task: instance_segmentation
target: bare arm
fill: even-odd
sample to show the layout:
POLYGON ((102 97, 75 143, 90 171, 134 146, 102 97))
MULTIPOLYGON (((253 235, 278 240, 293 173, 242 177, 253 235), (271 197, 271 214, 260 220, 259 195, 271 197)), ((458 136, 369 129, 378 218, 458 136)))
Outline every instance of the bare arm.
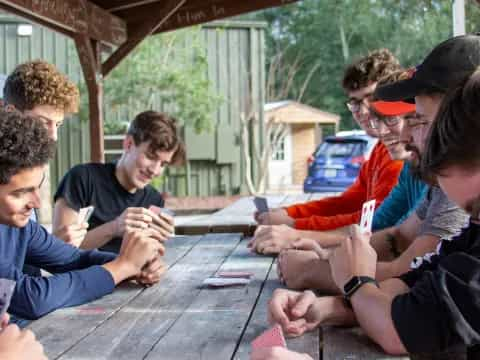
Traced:
POLYGON ((417 232, 422 222, 415 213, 414 213, 399 226, 387 229, 373 235, 372 238, 372 245, 376 251, 380 260, 377 265, 376 278, 380 281, 398 276, 409 271, 412 260, 416 257, 425 255, 426 253, 434 251, 439 241, 439 237, 432 235, 425 235, 417 236, 417 232))
POLYGON ((349 230, 350 226, 346 226, 330 231, 318 231, 300 230, 296 230, 299 234, 298 238, 309 238, 314 240, 322 247, 333 247, 339 245, 344 238, 349 235, 349 230))
MULTIPOLYGON (((80 245, 79 243, 80 248, 89 250, 98 248, 102 246, 112 239, 115 235, 115 221, 106 223, 92 230, 87 232, 80 245)), ((60 198, 55 202, 52 229, 53 227, 53 233, 58 236, 63 228, 76 223, 78 218, 78 212, 68 206, 64 199, 60 198)))
POLYGON ((407 352, 395 328, 391 315, 391 305, 394 298, 398 295, 408 291, 408 287, 399 279, 391 279, 382 283, 379 289, 372 283, 363 285, 352 297, 351 300, 357 321, 365 332, 389 354, 404 354, 407 352))

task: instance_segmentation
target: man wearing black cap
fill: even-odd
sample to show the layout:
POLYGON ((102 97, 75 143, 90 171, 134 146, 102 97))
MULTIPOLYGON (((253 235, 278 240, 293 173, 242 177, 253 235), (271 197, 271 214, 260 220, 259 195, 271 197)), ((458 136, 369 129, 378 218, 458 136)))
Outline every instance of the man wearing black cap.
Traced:
MULTIPOLYGON (((269 317, 280 324, 288 335, 297 336, 321 324, 338 325, 350 325, 359 324, 367 334, 387 352, 393 354, 439 352, 459 343, 471 346, 480 342, 480 335, 476 318, 465 319, 467 314, 478 318, 478 301, 472 301, 472 289, 479 289, 479 276, 467 269, 452 271, 456 258, 443 264, 428 261, 439 257, 434 254, 426 258, 420 267, 398 278, 390 279, 378 284, 374 280, 376 273, 376 254, 370 244, 370 234, 361 234, 357 226, 348 238, 335 250, 330 258, 332 274, 336 284, 344 293, 343 297, 317 297, 310 291, 302 293, 277 289, 269 305, 269 317), (466 282, 459 282, 457 278, 466 278, 466 282)), ((452 38, 438 45, 426 58, 409 79, 379 88, 376 94, 384 100, 395 101, 415 98, 419 118, 410 125, 412 138, 428 131, 439 109, 443 94, 447 94, 475 71, 480 64, 480 36, 468 35, 452 38)), ((452 241, 440 245, 439 249, 459 247, 464 237, 463 233, 452 241)))

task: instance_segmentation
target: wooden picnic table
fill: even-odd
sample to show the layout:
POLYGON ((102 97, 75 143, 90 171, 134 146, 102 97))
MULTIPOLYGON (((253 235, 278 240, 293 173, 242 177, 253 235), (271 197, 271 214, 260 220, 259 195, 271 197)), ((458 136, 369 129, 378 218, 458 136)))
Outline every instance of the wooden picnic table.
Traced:
MULTIPOLYGON (((277 277, 275 258, 251 253, 247 246, 249 238, 241 233, 224 233, 178 236, 168 241, 165 259, 169 267, 167 272, 159 284, 146 289, 130 282, 119 287, 111 294, 86 305, 58 310, 29 325, 44 346, 49 359, 149 359, 206 359, 210 360, 239 359, 248 359, 251 341, 269 327, 267 320, 267 303, 275 289, 282 286, 277 277), (203 287, 202 281, 220 271, 241 271, 250 271, 255 275, 248 286, 215 289, 203 287)), ((295 339, 287 339, 288 348, 309 354, 314 359, 332 360, 343 359, 391 359, 358 328, 352 329, 325 327, 295 339)), ((253 220, 254 207, 251 198, 244 198, 211 216, 223 230, 228 231, 229 221, 236 220, 234 227, 242 223, 239 219, 253 220)), ((270 207, 281 206, 313 198, 307 194, 303 196, 268 197, 270 207)), ((210 221, 209 226, 216 222, 210 221)))
MULTIPOLYGON (((192 221, 184 223, 176 227, 177 234, 190 235, 227 232, 228 233, 238 232, 247 235, 252 235, 257 225, 253 217, 255 209, 253 201, 254 196, 247 196, 238 200, 229 206, 214 213, 192 221)), ((336 194, 334 193, 301 193, 303 194, 283 195, 270 195, 266 196, 268 202, 269 208, 285 207, 293 204, 302 203, 336 194)))

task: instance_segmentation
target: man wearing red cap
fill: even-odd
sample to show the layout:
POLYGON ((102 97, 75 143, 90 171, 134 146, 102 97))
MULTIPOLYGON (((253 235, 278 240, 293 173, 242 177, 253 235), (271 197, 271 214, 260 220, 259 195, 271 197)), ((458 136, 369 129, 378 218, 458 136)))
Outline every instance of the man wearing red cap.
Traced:
MULTIPOLYGON (((265 254, 276 253, 290 246, 291 242, 307 233, 312 236, 329 235, 318 231, 333 230, 359 222, 361 215, 362 204, 366 201, 375 199, 378 207, 397 183, 398 177, 403 166, 401 161, 392 160, 385 146, 380 141, 373 150, 369 159, 362 166, 357 180, 341 195, 320 200, 278 209, 256 216, 259 226, 250 245, 254 251, 265 254)), ((398 61, 388 49, 381 49, 372 52, 368 55, 348 66, 343 77, 342 85, 348 96, 347 105, 358 125, 370 136, 378 137, 377 130, 370 128, 370 104, 377 82, 382 78, 400 69, 398 61)))

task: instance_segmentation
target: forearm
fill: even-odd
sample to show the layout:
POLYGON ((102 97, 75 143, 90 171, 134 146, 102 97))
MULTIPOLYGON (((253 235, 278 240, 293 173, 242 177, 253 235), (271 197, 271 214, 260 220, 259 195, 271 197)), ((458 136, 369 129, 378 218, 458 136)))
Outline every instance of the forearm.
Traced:
POLYGON ((88 231, 83 242, 80 247, 87 250, 100 248, 111 240, 116 236, 116 221, 114 220, 99 226, 92 230, 88 231))
POLYGON ((323 318, 321 325, 341 326, 353 326, 357 325, 357 321, 355 315, 351 308, 347 306, 343 297, 339 296, 324 296, 317 299, 319 306, 322 310, 322 314, 323 318))
POLYGON ((319 231, 301 230, 297 230, 300 235, 299 237, 309 238, 315 240, 320 246, 325 247, 331 247, 339 245, 344 238, 349 235, 349 226, 345 226, 336 230, 328 231, 319 231))
POLYGON ((117 285, 123 281, 138 274, 134 267, 123 261, 119 258, 116 259, 103 265, 103 268, 107 270, 113 278, 115 285, 117 285))
POLYGON ((363 285, 352 297, 351 301, 357 321, 368 336, 381 346, 387 353, 394 354, 405 354, 406 351, 402 343, 394 326, 391 315, 391 305, 394 295, 378 288, 373 283, 363 285))

